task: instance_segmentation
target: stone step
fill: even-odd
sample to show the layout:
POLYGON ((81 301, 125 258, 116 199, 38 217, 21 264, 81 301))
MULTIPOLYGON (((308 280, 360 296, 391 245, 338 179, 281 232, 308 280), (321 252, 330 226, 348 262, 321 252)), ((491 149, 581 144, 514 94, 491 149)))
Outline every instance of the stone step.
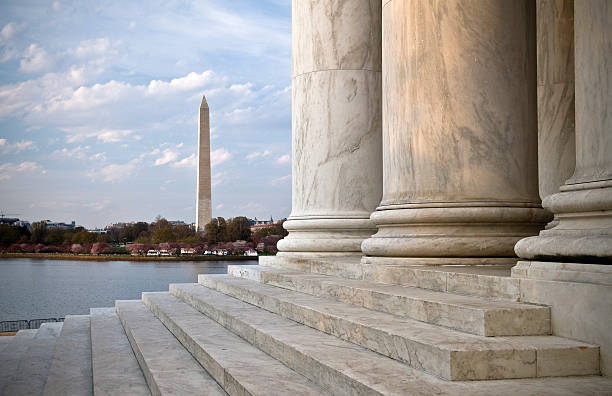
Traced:
POLYGON ((9 345, 14 338, 14 336, 0 336, 0 355, 4 349, 5 348, 9 345))
POLYGON ((141 301, 124 301, 116 300, 116 310, 146 380, 153 395, 181 395, 185 394, 212 395, 228 395, 225 391, 219 386, 170 332, 152 313, 141 301))
POLYGON ((416 265, 392 265, 368 264, 366 258, 362 264, 362 275, 361 279, 377 283, 392 284, 414 287, 449 293, 490 298, 506 299, 514 301, 520 301, 520 294, 519 279, 511 277, 511 266, 481 265, 476 266, 468 265, 462 266, 456 265, 438 266, 416 265))
POLYGON ((31 340, 29 340, 27 349, 24 351, 13 375, 2 390, 2 396, 25 395, 42 395, 53 359, 57 339, 62 329, 62 322, 56 322, 54 323, 43 323, 31 340))
POLYGON ((247 342, 187 304, 166 292, 167 293, 143 293, 143 302, 161 321, 224 389, 228 394, 251 395, 323 395, 327 393, 320 387, 247 342))
POLYGON ((0 352, 0 395, 3 394, 3 390, 7 384, 17 372, 18 366, 23 354, 27 351, 31 344, 33 339, 38 331, 37 329, 19 330, 16 335, 10 337, 11 339, 10 343, 0 352))
POLYGON ((227 270, 229 275, 321 297, 332 298, 342 302, 421 321, 483 336, 521 335, 550 335, 550 308, 541 306, 452 294, 411 287, 379 284, 371 282, 334 277, 324 275, 301 273, 268 267, 256 266, 230 265, 227 270))
POLYGON ((174 284, 170 286, 171 293, 276 359, 337 395, 486 395, 560 395, 591 394, 604 395, 612 391, 612 380, 604 377, 594 376, 482 381, 446 381, 364 348, 303 325, 197 284, 174 284))
POLYGON ((559 337, 543 336, 484 337, 460 332, 438 326, 346 304, 333 300, 305 294, 226 275, 205 275, 200 277, 200 282, 205 286, 277 314, 377 352, 448 380, 472 380, 581 375, 599 375, 599 347, 559 337))
POLYGON ((88 396, 93 395, 90 325, 89 315, 70 315, 65 318, 60 335, 56 343, 54 357, 44 391, 44 396, 61 396, 66 395, 81 396, 88 396))
POLYGON ((136 396, 149 396, 150 392, 132 348, 114 308, 90 308, 91 328, 91 346, 93 377, 93 388, 95 396, 129 395, 136 396))

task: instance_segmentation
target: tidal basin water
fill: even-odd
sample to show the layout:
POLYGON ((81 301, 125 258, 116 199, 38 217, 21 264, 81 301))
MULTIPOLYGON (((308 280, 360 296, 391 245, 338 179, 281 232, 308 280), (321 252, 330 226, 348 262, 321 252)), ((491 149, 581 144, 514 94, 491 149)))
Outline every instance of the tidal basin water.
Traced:
POLYGON ((88 314, 91 307, 112 307, 117 299, 140 299, 142 291, 168 291, 169 283, 197 283, 197 275, 203 273, 215 274, 226 273, 228 264, 256 264, 258 261, 151 262, 112 261, 104 262, 93 261, 26 259, 0 259, 0 321, 60 317, 71 314, 88 314))

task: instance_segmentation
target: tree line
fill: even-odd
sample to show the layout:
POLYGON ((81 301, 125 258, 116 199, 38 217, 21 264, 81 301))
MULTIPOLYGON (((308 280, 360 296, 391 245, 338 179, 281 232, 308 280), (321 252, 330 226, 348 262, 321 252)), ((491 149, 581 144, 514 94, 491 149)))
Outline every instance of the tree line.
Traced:
POLYGON ((171 244, 176 247, 197 247, 199 250, 213 248, 218 245, 229 246, 227 243, 238 241, 246 241, 249 247, 255 247, 261 242, 272 245, 272 239, 275 248, 275 241, 285 236, 286 232, 280 223, 251 232, 249 220, 243 216, 226 219, 222 217, 215 218, 205 226, 205 232, 197 232, 185 224, 174 224, 158 215, 153 223, 142 222, 106 227, 106 234, 100 234, 89 232, 82 227, 70 229, 49 228, 44 221, 32 223, 29 230, 25 227, 17 227, 6 224, 0 224, 0 246, 1 250, 30 252, 34 251, 86 253, 129 253, 124 248, 119 249, 118 245, 136 244, 147 245, 171 244))

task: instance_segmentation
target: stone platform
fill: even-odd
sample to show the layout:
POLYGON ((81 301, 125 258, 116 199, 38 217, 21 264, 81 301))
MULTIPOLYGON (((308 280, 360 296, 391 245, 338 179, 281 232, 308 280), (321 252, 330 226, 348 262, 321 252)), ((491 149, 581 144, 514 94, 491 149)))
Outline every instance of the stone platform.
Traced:
POLYGON ((433 267, 414 269, 413 279, 421 279, 404 286, 313 272, 275 266, 268 259, 267 266, 231 265, 227 275, 200 275, 198 284, 172 284, 168 292, 144 293, 141 301, 117 301, 115 308, 92 309, 89 316, 68 316, 63 324, 44 324, 40 330, 21 331, 0 349, 0 395, 147 395, 194 394, 217 395, 360 395, 491 395, 612 395, 612 379, 600 376, 600 345, 556 335, 549 306, 525 303, 510 287, 521 278, 510 278, 508 268, 453 268, 433 267), (451 287, 455 276, 464 276, 463 288, 451 287), (505 291, 486 297, 486 290, 498 290, 498 285, 506 285, 505 291))

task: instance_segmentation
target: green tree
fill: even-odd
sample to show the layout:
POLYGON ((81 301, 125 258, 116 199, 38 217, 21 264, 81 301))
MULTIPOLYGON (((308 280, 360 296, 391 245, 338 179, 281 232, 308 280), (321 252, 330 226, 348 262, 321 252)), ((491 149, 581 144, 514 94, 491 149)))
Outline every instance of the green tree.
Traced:
POLYGON ((18 242, 21 238, 21 234, 19 228, 11 226, 7 224, 0 224, 0 245, 7 246, 14 243, 18 242))
POLYGON ((213 218, 209 223, 205 225, 205 235, 207 239, 210 244, 216 244, 219 240, 218 241, 219 227, 219 222, 217 218, 213 218))
POLYGON ((228 241, 246 240, 244 241, 250 240, 251 234, 250 225, 249 221, 246 217, 242 216, 238 216, 228 221, 227 229, 228 237, 228 241))
POLYGON ((31 235, 31 241, 35 243, 42 243, 46 234, 47 230, 46 223, 45 221, 39 221, 41 222, 36 222, 32 223, 30 227, 31 235))

